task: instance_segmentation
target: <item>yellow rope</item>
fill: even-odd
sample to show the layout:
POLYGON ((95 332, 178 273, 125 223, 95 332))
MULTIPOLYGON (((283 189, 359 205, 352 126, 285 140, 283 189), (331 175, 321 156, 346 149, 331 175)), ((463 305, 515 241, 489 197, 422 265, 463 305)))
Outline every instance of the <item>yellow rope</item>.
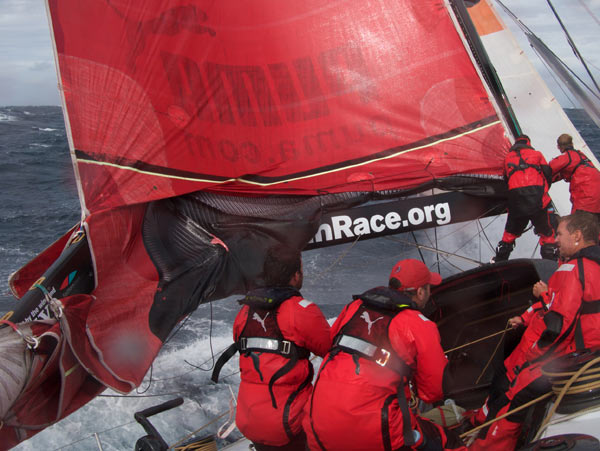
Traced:
POLYGON ((506 333, 507 330, 511 330, 508 327, 507 329, 497 332, 470 342, 461 345, 450 349, 443 352, 446 354, 463 348, 494 337, 498 335, 506 333))
POLYGON ((536 403, 553 395, 552 391, 545 394, 535 399, 512 410, 511 410, 500 416, 490 420, 460 435, 461 438, 468 436, 504 418, 528 407, 536 403))
POLYGON ((507 325, 504 331, 502 331, 503 334, 497 344, 493 352, 484 368, 477 379, 475 383, 476 386, 478 384, 485 373, 490 364, 499 348, 500 345, 503 341, 506 331, 507 331, 511 328, 508 321, 507 320, 507 325))
POLYGON ((542 371, 544 375, 551 377, 558 375, 571 375, 567 382, 559 381, 552 386, 552 391, 549 392, 500 416, 490 420, 460 435, 461 438, 471 435, 501 419, 505 418, 536 403, 553 395, 559 394, 552 408, 543 421, 533 441, 538 440, 541 434, 548 424, 565 395, 579 393, 596 388, 600 388, 600 380, 594 375, 595 381, 571 389, 571 386, 578 380, 589 380, 593 378, 589 377, 581 378, 582 374, 598 373, 597 369, 585 372, 592 366, 600 362, 600 356, 583 365, 580 369, 575 372, 559 373, 554 373, 542 371))
MULTIPOLYGON (((570 386, 578 380, 579 380, 581 375, 585 373, 588 368, 600 362, 600 357, 596 357, 596 358, 588 362, 584 365, 572 375, 562 388, 559 389, 553 386, 553 390, 554 394, 558 390, 558 396, 552 408, 546 416, 539 429, 534 440, 537 440, 551 419, 565 395, 579 393, 582 391, 586 391, 596 388, 600 388, 600 381, 596 377, 596 381, 579 386, 571 391, 570 386)), ((544 374, 549 376, 553 373, 541 371, 544 374)), ((593 372, 597 372, 594 369, 593 372)), ((561 381, 559 381, 559 386, 561 381)))
POLYGON ((176 449, 174 448, 182 443, 186 440, 190 438, 198 432, 205 428, 214 423, 218 420, 224 417, 225 415, 229 414, 229 410, 225 412, 216 417, 212 420, 186 436, 174 444, 169 447, 169 449, 176 449))

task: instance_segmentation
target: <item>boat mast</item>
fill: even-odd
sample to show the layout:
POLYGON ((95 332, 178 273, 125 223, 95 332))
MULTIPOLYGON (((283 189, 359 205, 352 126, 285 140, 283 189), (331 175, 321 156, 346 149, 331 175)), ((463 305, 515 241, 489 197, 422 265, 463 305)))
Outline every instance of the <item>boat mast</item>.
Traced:
POLYGON ((464 0, 450 0, 450 4, 474 56, 486 82, 493 95, 498 107, 505 118, 508 126, 515 137, 521 134, 521 128, 509 102, 508 97, 505 92, 474 25, 464 4, 464 0))
POLYGON ((561 19, 550 0, 547 0, 547 2, 565 34, 568 41, 574 53, 581 62, 597 90, 600 92, 600 88, 584 60, 578 49, 567 30, 561 19))

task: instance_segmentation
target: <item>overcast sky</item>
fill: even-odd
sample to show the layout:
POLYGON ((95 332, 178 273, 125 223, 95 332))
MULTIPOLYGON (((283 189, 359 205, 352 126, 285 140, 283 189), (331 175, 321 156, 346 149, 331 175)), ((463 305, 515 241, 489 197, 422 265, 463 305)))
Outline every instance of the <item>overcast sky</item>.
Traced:
MULTIPOLYGON (((0 0, 0 105, 60 105, 58 93, 54 60, 45 8, 45 1, 41 0, 0 0)), ((600 84, 600 0, 551 0, 597 80, 600 84)), ((506 5, 560 57, 571 67, 583 76, 584 72, 581 64, 577 61, 545 0, 503 0, 506 5)), ((553 83, 551 77, 533 53, 523 36, 517 30, 512 21, 505 19, 526 52, 531 55, 532 60, 557 97, 565 107, 573 106, 553 83)))

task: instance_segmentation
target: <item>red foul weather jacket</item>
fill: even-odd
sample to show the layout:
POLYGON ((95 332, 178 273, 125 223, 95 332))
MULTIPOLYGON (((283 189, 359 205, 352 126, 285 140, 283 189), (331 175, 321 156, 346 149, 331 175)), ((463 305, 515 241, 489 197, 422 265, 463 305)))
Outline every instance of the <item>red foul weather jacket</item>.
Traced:
POLYGON ((506 155, 504 163, 504 172, 508 185, 508 213, 520 216, 527 216, 547 206, 551 200, 548 194, 549 187, 551 180, 551 170, 543 155, 537 150, 519 143, 512 146, 510 152, 506 155))
MULTIPOLYGON (((548 282, 548 291, 543 295, 549 310, 543 314, 542 321, 534 319, 527 329, 521 342, 505 362, 505 367, 520 367, 526 363, 530 364, 543 361, 547 358, 568 353, 585 348, 592 349, 600 347, 600 246, 591 246, 581 250, 568 261, 559 266, 548 282)), ((517 374, 520 368, 516 368, 517 374)))
POLYGON ((529 307, 524 313, 520 315, 526 328, 517 346, 509 356, 505 359, 504 363, 509 381, 513 381, 517 373, 525 363, 528 350, 535 344, 546 327, 543 318, 548 307, 544 304, 547 299, 547 292, 541 295, 542 301, 536 303, 529 307))
POLYGON ((579 210, 595 213, 600 213, 600 173, 581 151, 571 148, 549 162, 552 170, 553 181, 564 180, 570 183, 569 187, 571 196, 572 211, 579 210))
POLYGON ((304 408, 312 389, 313 367, 308 358, 310 352, 323 357, 330 348, 330 327, 317 305, 303 298, 299 292, 289 287, 280 288, 260 289, 249 292, 246 298, 264 304, 261 299, 276 305, 269 309, 256 308, 256 304, 251 301, 249 305, 243 305, 234 322, 233 330, 234 340, 239 343, 244 339, 240 355, 241 382, 239 387, 236 423, 240 431, 252 442, 274 446, 283 446, 301 432, 304 408), (263 340, 276 340, 284 354, 291 347, 284 342, 290 342, 292 351, 299 355, 295 362, 282 353, 253 349, 253 336, 263 340))
POLYGON ((311 450, 374 450, 397 449, 405 444, 404 438, 406 433, 418 428, 414 415, 406 406, 406 400, 411 398, 407 382, 411 378, 418 395, 425 402, 435 402, 443 397, 442 382, 447 360, 442 350, 437 326, 416 309, 408 297, 400 292, 386 287, 379 287, 355 297, 355 301, 345 307, 332 327, 333 348, 324 359, 317 377, 311 400, 307 406, 308 414, 304 421, 304 427, 311 450), (373 302, 366 303, 365 299, 374 298, 373 293, 382 298, 388 297, 394 306, 402 306, 400 311, 374 308, 373 302), (410 423, 408 431, 403 428, 405 415, 410 423))

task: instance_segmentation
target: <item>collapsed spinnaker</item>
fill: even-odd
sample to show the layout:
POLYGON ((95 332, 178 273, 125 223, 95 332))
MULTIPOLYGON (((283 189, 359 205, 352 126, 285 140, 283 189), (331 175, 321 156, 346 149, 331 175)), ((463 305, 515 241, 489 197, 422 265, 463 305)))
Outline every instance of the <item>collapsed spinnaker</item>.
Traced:
MULTIPOLYGON (((31 351, 33 375, 7 412, 0 434, 2 446, 10 447, 77 409, 107 387, 125 393, 138 385, 173 327, 199 304, 260 285, 263 253, 276 242, 303 249, 313 240, 324 218, 344 217, 340 233, 362 235, 385 226, 393 233, 449 223, 447 200, 414 200, 444 192, 484 200, 463 219, 478 218, 502 209, 502 162, 512 136, 502 98, 494 95, 452 10, 443 0, 285 3, 266 0, 243 5, 222 3, 206 8, 202 1, 48 0, 67 130, 82 203, 82 245, 71 241, 64 252, 90 256, 76 280, 65 254, 56 261, 56 279, 48 277, 49 258, 39 258, 15 277, 20 295, 43 297, 51 307, 49 320, 31 319, 32 335, 41 339, 41 346, 31 351), (408 198, 416 204, 403 213, 392 209, 354 216, 346 211, 408 198), (47 275, 35 288, 25 293, 27 284, 47 275)), ((51 257, 69 241, 68 237, 47 251, 51 257)))

